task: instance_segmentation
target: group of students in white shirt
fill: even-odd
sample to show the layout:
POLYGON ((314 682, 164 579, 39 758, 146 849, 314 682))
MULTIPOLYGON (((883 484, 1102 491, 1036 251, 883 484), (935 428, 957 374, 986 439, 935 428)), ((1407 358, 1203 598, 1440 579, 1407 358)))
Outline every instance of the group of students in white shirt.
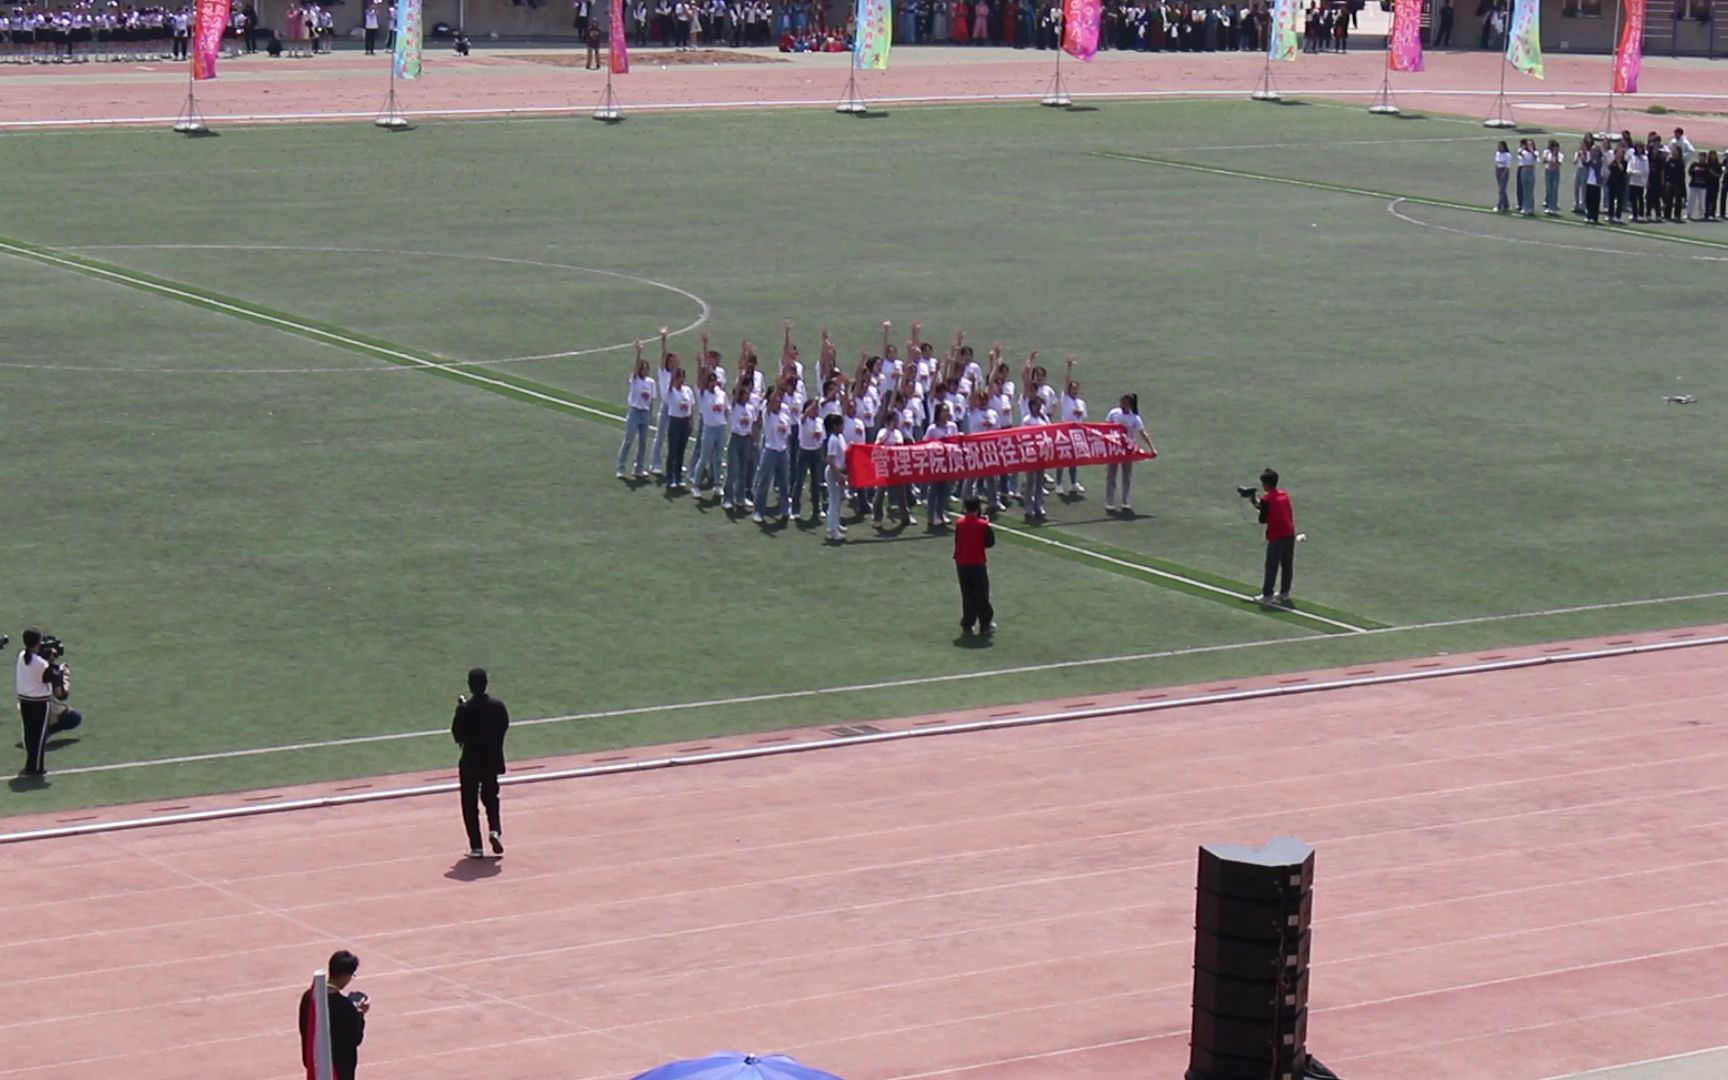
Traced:
MULTIPOLYGON (((1045 493, 1084 495, 1077 468, 872 489, 847 488, 847 449, 857 443, 893 446, 1009 427, 1087 421, 1090 415, 1070 356, 1061 390, 1052 385, 1034 350, 1022 365, 1018 384, 998 345, 980 362, 962 332, 940 357, 915 322, 903 355, 892 341, 892 324, 884 322, 881 352, 860 351, 859 363, 850 375, 839 368, 835 343, 823 329, 817 366, 810 382, 787 322, 778 372, 765 374, 749 341, 742 342, 736 377, 730 381, 720 355, 702 334, 695 385, 662 330, 659 366, 651 365, 639 341, 626 395, 626 426, 615 464, 618 479, 656 477, 671 492, 687 491, 716 500, 728 512, 748 512, 759 525, 772 515, 788 521, 803 517, 803 497, 808 490, 812 523, 827 509, 827 537, 834 542, 844 538, 843 508, 848 497, 860 520, 867 514, 880 532, 890 511, 903 528, 919 524, 914 508, 924 504, 930 529, 948 526, 951 502, 975 496, 998 515, 1017 500, 1031 524, 1045 520, 1045 493)), ((1133 462, 1107 465, 1106 511, 1131 514, 1133 462)), ((1105 416, 1153 453, 1157 453, 1139 412, 1137 395, 1128 394, 1105 416)))

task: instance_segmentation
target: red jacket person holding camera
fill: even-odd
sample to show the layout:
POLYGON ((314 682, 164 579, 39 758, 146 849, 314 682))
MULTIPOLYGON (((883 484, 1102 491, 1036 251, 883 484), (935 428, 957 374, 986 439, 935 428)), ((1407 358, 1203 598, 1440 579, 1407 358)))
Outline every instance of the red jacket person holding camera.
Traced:
POLYGON ((1263 493, 1250 493, 1251 501, 1259 513, 1258 521, 1265 525, 1266 553, 1263 586, 1259 601, 1263 604, 1290 605, 1294 553, 1297 537, 1292 506, 1288 494, 1279 487, 1280 474, 1268 467, 1260 476, 1263 493), (1274 597, 1274 583, 1282 584, 1274 597))

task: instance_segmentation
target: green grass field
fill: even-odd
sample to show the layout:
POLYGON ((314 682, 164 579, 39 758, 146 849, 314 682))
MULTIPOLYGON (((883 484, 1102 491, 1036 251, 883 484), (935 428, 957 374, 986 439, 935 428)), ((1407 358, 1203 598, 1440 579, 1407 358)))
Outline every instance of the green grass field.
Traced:
POLYGON ((197 142, 146 131, 5 135, 12 189, 51 193, 74 213, 8 217, 0 250, 8 345, 0 361, 0 417, 10 438, 5 629, 38 622, 68 639, 88 725, 51 755, 52 786, 13 785, 0 814, 433 767, 452 749, 437 737, 82 772, 167 757, 441 728, 466 667, 485 663, 517 718, 587 717, 519 729, 511 749, 519 757, 1728 619, 1714 558, 1728 513, 1708 488, 1725 454, 1718 311, 1728 232, 1700 226, 1653 236, 1495 217, 1483 132, 1445 119, 1376 120, 1355 109, 1212 103, 1110 104, 1066 115, 1028 107, 907 110, 859 123, 818 112, 640 117, 617 128, 572 121, 434 123, 395 138, 364 126, 240 128, 197 142), (1084 501, 1051 500, 1051 524, 998 548, 994 575, 1002 632, 989 648, 957 648, 948 541, 921 531, 825 549, 818 529, 767 529, 612 479, 628 341, 698 321, 729 356, 745 335, 773 352, 785 317, 812 358, 821 325, 853 356, 885 319, 1053 360, 1073 352, 1095 413, 1134 389, 1164 456, 1138 476, 1135 521, 1103 514, 1101 469, 1084 501), (1258 534, 1233 490, 1270 462, 1285 472, 1305 531, 1296 590, 1309 610, 1372 633, 1250 606, 1135 567, 1233 588, 1258 578, 1258 534), (1492 616, 1627 604, 1510 620, 1492 616))

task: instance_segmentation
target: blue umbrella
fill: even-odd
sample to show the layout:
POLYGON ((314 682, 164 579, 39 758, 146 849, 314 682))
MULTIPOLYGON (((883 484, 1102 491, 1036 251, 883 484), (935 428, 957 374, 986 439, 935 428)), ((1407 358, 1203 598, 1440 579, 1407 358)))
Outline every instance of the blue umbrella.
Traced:
POLYGON ((657 1067, 639 1075, 635 1080, 841 1080, 835 1075, 802 1065, 790 1057, 779 1055, 749 1055, 724 1050, 704 1058, 675 1062, 657 1067))

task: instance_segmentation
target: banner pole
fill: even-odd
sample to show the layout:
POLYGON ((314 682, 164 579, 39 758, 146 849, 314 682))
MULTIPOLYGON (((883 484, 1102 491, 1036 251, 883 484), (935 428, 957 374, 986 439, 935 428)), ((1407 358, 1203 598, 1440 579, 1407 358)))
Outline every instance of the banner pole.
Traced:
POLYGON ((1499 88, 1493 111, 1484 123, 1485 128, 1506 129, 1516 127, 1515 121, 1510 117, 1510 107, 1505 95, 1506 70, 1511 64, 1502 52, 1502 60, 1499 73, 1499 88))
POLYGON ((1394 15, 1393 35, 1388 35, 1382 84, 1368 111, 1376 115, 1398 115, 1401 111, 1394 100, 1390 81, 1390 75, 1392 68, 1392 39, 1396 32, 1396 15, 1394 15))
POLYGON ((401 113, 398 102, 396 88, 397 73, 395 56, 393 51, 389 64, 389 91, 383 108, 375 121, 375 126, 388 130, 401 130, 408 127, 408 121, 401 113))
POLYGON ((1621 0, 1615 0, 1615 17, 1612 38, 1615 50, 1611 53, 1610 82, 1606 109, 1596 134, 1598 138, 1609 139, 1614 137, 1616 68, 1618 62, 1623 6, 1621 0))
POLYGON ((624 119, 619 101, 613 87, 613 74, 611 68, 611 59, 609 55, 607 63, 606 83, 601 99, 592 115, 594 119, 609 123, 617 123, 624 119))
POLYGON ((1276 86, 1273 74, 1272 62, 1269 54, 1264 58, 1262 75, 1256 90, 1251 95, 1251 100, 1277 103, 1282 100, 1281 95, 1276 86))
POLYGON ((1059 36, 1056 51, 1054 76, 1041 102, 1043 106, 1055 108, 1066 108, 1072 105, 1072 99, 1066 90, 1062 80, 1061 69, 1063 50, 1061 41, 1059 36))
POLYGON ((198 109, 195 98, 195 73, 189 69, 188 74, 188 88, 186 97, 180 112, 173 126, 173 131, 190 136, 208 133, 208 129, 198 109))

